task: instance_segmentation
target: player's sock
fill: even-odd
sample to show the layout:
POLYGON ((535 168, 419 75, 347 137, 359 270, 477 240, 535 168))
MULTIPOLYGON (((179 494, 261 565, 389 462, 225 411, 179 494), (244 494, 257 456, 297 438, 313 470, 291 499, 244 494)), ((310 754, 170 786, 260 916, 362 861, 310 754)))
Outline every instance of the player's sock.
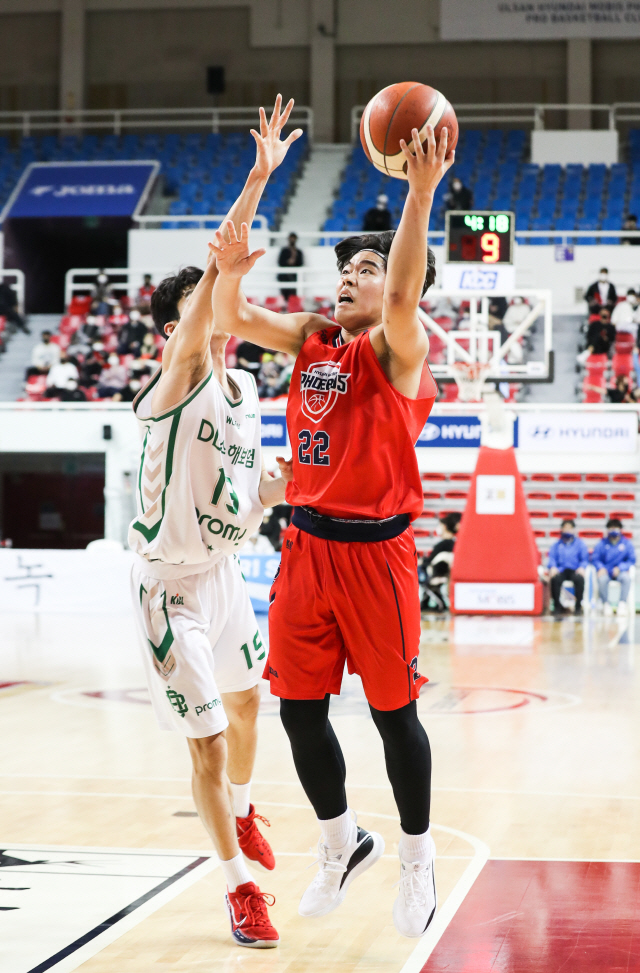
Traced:
POLYGON ((246 883, 252 883, 253 879, 246 865, 242 852, 230 860, 221 860, 220 864, 227 884, 228 891, 232 893, 240 886, 246 883))
POLYGON ((401 839, 399 847, 399 852, 402 859, 406 861, 424 863, 430 861, 432 852, 430 830, 428 827, 427 831, 419 835, 414 835, 406 834, 401 828, 401 839))
POLYGON ((245 784, 235 784, 230 781, 230 785, 233 797, 234 807, 236 817, 241 818, 246 818, 250 813, 250 799, 251 781, 245 784))
POLYGON ((340 849, 344 847, 348 841, 354 826, 353 817, 349 809, 336 817, 324 820, 318 819, 322 831, 323 841, 327 848, 332 849, 340 849))

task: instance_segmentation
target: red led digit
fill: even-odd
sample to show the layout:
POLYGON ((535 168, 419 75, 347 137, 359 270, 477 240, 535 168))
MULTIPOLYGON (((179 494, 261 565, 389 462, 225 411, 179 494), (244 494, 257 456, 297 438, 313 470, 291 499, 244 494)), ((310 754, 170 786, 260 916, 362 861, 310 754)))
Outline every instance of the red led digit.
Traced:
POLYGON ((488 263, 493 263, 498 262, 500 254, 500 238, 496 233, 488 232, 482 235, 480 242, 483 253, 482 261, 488 263))

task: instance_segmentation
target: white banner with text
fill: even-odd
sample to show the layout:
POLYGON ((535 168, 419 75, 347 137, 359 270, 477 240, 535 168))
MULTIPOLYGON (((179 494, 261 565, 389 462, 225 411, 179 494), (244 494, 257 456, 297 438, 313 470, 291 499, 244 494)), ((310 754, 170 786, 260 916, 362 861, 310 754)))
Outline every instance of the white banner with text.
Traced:
POLYGON ((637 451, 638 417, 635 412, 569 412, 556 412, 523 413, 519 417, 519 448, 523 452, 573 453, 633 453, 637 451))
POLYGON ((640 36, 640 0, 441 0, 440 36, 444 40, 533 40, 582 38, 631 38, 640 36))

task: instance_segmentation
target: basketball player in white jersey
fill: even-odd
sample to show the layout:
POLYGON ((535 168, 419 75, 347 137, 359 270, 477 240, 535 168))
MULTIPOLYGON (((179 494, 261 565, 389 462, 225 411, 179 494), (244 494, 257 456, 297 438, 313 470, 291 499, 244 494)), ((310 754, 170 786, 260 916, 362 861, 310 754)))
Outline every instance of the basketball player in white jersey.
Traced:
MULTIPOLYGON (((227 885, 226 903, 235 942, 246 947, 273 947, 280 939, 267 914, 267 899, 251 878, 243 855, 271 870, 275 864, 271 850, 256 826, 254 806, 249 803, 249 787, 255 757, 259 683, 266 654, 236 554, 261 523, 264 509, 284 501, 285 483, 291 479, 291 464, 278 457, 281 475, 275 479, 262 469, 259 403, 254 379, 247 371, 226 370, 224 352, 229 336, 216 330, 211 308, 212 290, 217 274, 215 259, 210 255, 205 272, 190 267, 160 283, 150 302, 156 327, 167 336, 161 370, 137 397, 133 408, 144 438, 137 487, 137 516, 129 528, 129 544, 137 555, 132 574, 132 591, 153 707, 160 727, 180 731, 187 739, 193 765, 193 794, 198 813, 216 848, 227 885)), ((279 95, 269 125, 261 109, 260 134, 254 132, 258 157, 240 198, 229 214, 231 221, 251 224, 266 181, 300 131, 281 141, 280 134, 294 102, 282 113, 279 95)))

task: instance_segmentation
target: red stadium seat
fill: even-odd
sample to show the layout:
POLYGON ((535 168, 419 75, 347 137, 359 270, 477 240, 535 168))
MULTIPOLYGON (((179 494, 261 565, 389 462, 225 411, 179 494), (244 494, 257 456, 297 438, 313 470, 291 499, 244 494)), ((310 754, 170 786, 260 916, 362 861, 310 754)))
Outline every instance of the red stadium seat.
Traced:
POLYGON ((534 510, 530 510, 529 513, 530 518, 537 519, 549 519, 549 511, 534 510))
POLYGON ((446 481, 447 478, 445 474, 441 473, 421 473, 421 481, 437 481, 439 482, 446 481))
POLYGON ((530 479, 534 482, 554 482, 555 478, 553 474, 536 473, 531 475, 530 479))
POLYGON ((613 475, 612 480, 617 483, 636 483, 638 479, 637 474, 626 473, 624 474, 617 474, 613 475))
POLYGON ((618 510, 614 511, 611 511, 610 516, 612 518, 616 518, 620 520, 627 520, 635 518, 633 512, 626 510, 618 510))
POLYGON ((590 502, 606 502, 608 499, 608 494, 603 492, 596 492, 591 491, 583 493, 583 500, 590 502))
POLYGON ((602 521, 606 519, 606 514, 602 511, 586 510, 581 513, 581 518, 587 520, 602 521))
POLYGON ((537 539, 546 539, 546 531, 544 530, 534 530, 534 537, 537 539))
POLYGON ((584 479, 588 482, 599 482, 597 483, 609 482, 609 474, 594 473, 592 474, 586 474, 584 479))
POLYGON ((441 493, 432 491, 423 491, 423 496, 424 500, 441 500, 441 493))
POLYGON ((601 531, 593 530, 582 530, 578 532, 579 537, 583 538, 585 540, 598 540, 602 538, 602 534, 601 531))
POLYGON ((449 478, 451 482, 469 482, 471 479, 471 474, 463 473, 452 473, 449 478))
POLYGON ((553 530, 549 532, 549 536, 552 538, 557 539, 561 537, 561 531, 559 530, 553 530))
POLYGON ((571 502, 580 500, 580 494, 575 492, 569 492, 566 491, 562 492, 557 492, 555 495, 555 500, 560 501, 571 502))
POLYGON ((611 500, 618 502, 625 502, 634 503, 636 499, 635 493, 627 492, 616 492, 611 494, 611 500))
POLYGON ((559 482, 582 482, 582 475, 574 473, 569 473, 567 474, 561 474, 557 477, 559 482))
POLYGON ((456 490, 445 491, 444 497, 447 499, 452 499, 456 500, 463 499, 467 499, 468 491, 456 490))
POLYGON ((550 493, 536 491, 536 492, 527 493, 527 499, 535 501, 552 501, 552 494, 550 493))
POLYGON ((578 515, 576 511, 572 510, 564 509, 561 509, 553 511, 553 517, 559 520, 564 520, 569 519, 573 520, 577 519, 578 515))

